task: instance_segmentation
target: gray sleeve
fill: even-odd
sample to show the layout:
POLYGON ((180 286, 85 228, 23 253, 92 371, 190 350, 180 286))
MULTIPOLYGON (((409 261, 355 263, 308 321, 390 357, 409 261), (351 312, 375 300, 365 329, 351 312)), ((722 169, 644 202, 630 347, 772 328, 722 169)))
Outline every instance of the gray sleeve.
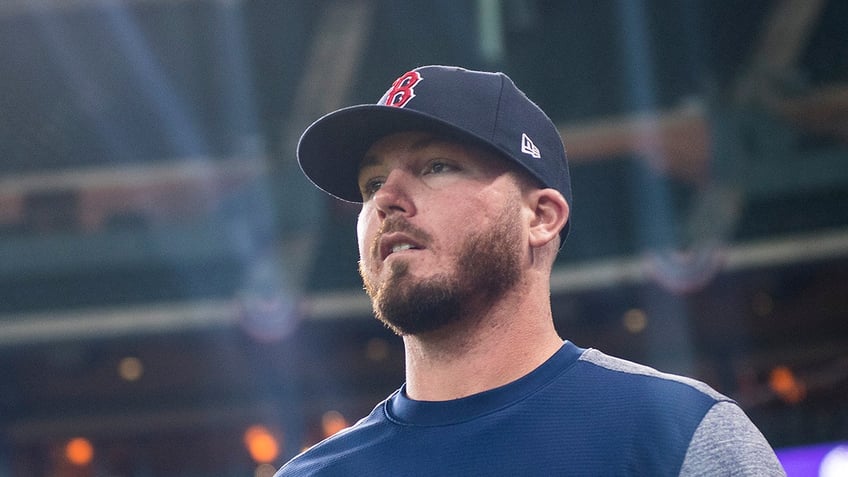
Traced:
POLYGON ((694 434, 685 456, 680 476, 782 476, 786 475, 773 450, 762 434, 738 406, 731 402, 719 402, 713 406, 700 423, 694 434))

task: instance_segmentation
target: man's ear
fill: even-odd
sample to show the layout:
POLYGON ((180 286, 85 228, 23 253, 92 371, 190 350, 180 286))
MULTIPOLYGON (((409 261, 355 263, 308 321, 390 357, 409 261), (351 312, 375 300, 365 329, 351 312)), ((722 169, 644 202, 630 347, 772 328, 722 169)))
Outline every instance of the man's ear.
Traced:
POLYGON ((536 189, 529 192, 529 204, 534 214, 530 225, 529 236, 529 245, 533 247, 540 247, 557 238, 557 237, 569 218, 569 206, 561 193, 554 189, 548 188, 544 189, 536 189))

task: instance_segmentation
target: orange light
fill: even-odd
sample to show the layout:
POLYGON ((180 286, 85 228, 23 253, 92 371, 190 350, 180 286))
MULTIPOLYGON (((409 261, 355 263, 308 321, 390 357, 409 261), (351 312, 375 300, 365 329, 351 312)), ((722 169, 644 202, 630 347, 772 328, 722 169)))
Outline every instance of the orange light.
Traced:
POLYGON ((349 424, 342 414, 337 411, 327 411, 322 417, 322 428, 325 437, 331 436, 349 426, 349 424))
POLYGON ((279 456, 279 445, 275 437, 265 426, 259 425, 255 425, 248 428, 244 434, 244 442, 247 449, 253 459, 258 463, 271 463, 279 456))
POLYGON ((369 360, 377 362, 385 360, 389 354, 389 346, 385 339, 378 338, 371 338, 366 345, 366 355, 369 360))
POLYGON ((73 464, 79 466, 84 466, 88 465, 92 462, 94 454, 94 450, 93 446, 89 440, 81 437, 77 437, 70 440, 65 447, 65 455, 68 461, 73 464))
POLYGON ((129 382, 138 381, 142 376, 144 372, 144 367, 142 361, 135 357, 124 357, 119 363, 118 368, 118 372, 122 379, 129 382))
POLYGON ((637 308, 633 308, 625 312, 622 319, 625 329, 632 334, 637 334, 644 331, 648 324, 648 318, 646 313, 642 310, 637 308))
POLYGON ((806 394, 805 386, 797 380, 793 372, 787 366, 778 366, 772 369, 769 379, 769 384, 772 390, 784 401, 790 404, 795 404, 803 400, 806 394))

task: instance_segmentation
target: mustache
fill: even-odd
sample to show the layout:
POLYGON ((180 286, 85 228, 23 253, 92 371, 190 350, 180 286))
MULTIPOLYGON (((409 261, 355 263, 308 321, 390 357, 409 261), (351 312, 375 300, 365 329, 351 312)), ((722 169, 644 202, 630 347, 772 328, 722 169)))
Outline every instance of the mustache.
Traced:
POLYGON ((379 257, 380 253, 380 242, 383 235, 390 233, 404 233, 417 242, 422 243, 429 243, 432 239, 431 235, 422 229, 410 223, 404 218, 400 216, 392 216, 384 220, 377 232, 370 248, 371 257, 379 257))

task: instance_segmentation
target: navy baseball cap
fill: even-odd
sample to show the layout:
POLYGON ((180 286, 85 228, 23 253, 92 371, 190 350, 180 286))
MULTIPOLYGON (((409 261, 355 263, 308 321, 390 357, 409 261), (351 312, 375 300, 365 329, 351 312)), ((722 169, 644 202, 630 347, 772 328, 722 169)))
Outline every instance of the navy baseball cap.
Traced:
MULTIPOLYGON (((298 143, 297 156, 302 171, 317 187, 342 200, 350 202, 362 202, 358 181, 359 164, 366 152, 378 139, 394 133, 421 130, 472 141, 489 148, 516 164, 546 187, 557 189, 572 206, 570 177, 564 145, 557 129, 549 117, 518 88, 509 77, 502 73, 483 72, 448 66, 424 66, 408 72, 397 79, 376 104, 357 105, 337 110, 318 119, 305 130, 298 143)), ((571 224, 570 217, 560 234, 564 242, 571 224)))

